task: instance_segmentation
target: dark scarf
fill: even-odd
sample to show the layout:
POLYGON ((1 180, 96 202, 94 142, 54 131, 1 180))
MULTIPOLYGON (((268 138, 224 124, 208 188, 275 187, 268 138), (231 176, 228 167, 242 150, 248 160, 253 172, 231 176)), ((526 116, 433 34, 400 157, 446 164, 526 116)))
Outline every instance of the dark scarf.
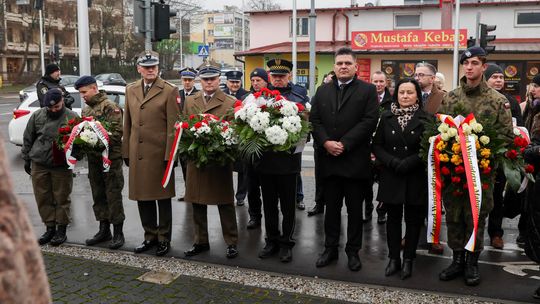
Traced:
POLYGON ((414 114, 419 108, 419 104, 417 103, 409 107, 405 108, 400 108, 397 103, 392 103, 391 106, 391 111, 397 118, 399 124, 403 132, 409 122, 412 118, 414 114))

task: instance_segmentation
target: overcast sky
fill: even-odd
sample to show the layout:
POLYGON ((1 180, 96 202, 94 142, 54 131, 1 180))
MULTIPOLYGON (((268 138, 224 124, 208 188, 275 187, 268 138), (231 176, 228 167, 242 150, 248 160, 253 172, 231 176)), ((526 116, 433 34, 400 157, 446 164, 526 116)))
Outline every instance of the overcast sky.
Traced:
MULTIPOLYGON (((223 8, 223 5, 235 5, 241 8, 242 4, 242 0, 204 0, 204 8, 211 10, 211 9, 218 10, 223 8)), ((315 4, 316 8, 344 7, 350 6, 352 0, 315 0, 315 4)), ((292 9, 293 0, 275 0, 275 2, 279 3, 283 9, 292 9)), ((311 0, 297 0, 297 9, 306 8, 310 8, 311 0)), ((383 5, 396 3, 397 0, 380 0, 379 2, 383 5)), ((369 0, 357 0, 357 3, 362 6, 369 0)), ((243 0, 247 4, 249 0, 243 0)), ((376 2, 374 0, 370 2, 376 2)), ((403 2, 402 0, 397 2, 403 2)))

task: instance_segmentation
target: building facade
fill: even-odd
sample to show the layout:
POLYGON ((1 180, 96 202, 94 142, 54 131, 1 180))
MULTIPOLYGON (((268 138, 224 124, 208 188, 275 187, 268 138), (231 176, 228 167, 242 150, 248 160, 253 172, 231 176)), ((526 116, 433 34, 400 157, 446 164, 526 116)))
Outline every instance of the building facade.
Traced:
POLYGON ((209 59, 220 64, 224 67, 237 67, 242 66, 241 62, 235 60, 234 53, 250 48, 250 20, 236 6, 225 6, 225 9, 221 11, 206 12, 192 17, 190 38, 192 42, 209 46, 209 59), (241 45, 244 39, 244 46, 241 45))
MULTIPOLYGON (((403 77, 411 77, 415 64, 421 61, 427 61, 435 65, 446 77, 445 89, 451 89, 453 73, 452 65, 453 54, 452 3, 444 1, 443 6, 439 8, 439 2, 417 1, 406 1, 405 5, 383 6, 372 5, 350 7, 338 9, 318 9, 316 22, 317 84, 321 83, 323 75, 333 69, 333 52, 343 46, 350 46, 356 51, 359 68, 359 77, 368 80, 374 71, 381 70, 386 73, 392 83, 403 77), (415 41, 414 34, 423 39, 428 35, 427 41, 415 41)), ((540 69, 540 1, 473 2, 466 1, 461 5, 460 30, 461 48, 465 49, 468 36, 476 37, 476 18, 479 13, 481 23, 498 26, 496 30, 490 33, 496 35, 496 40, 489 44, 497 46, 495 51, 488 56, 489 61, 499 64, 504 68, 507 82, 506 90, 518 98, 524 95, 526 85, 540 69)), ((250 12, 251 28, 251 49, 244 52, 237 52, 236 56, 245 56, 246 70, 265 65, 270 58, 291 58, 292 40, 292 11, 269 11, 267 12, 250 12)), ((298 57, 297 83, 307 84, 309 59, 309 29, 308 10, 299 10, 297 13, 298 57)))

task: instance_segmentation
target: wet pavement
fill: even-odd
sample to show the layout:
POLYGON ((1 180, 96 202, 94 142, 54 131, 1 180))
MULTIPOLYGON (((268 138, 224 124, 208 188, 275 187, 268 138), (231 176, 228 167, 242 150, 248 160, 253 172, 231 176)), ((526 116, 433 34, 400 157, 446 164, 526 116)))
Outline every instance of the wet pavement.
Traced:
MULTIPOLYGON (((251 269, 320 278, 346 282, 402 288, 431 293, 472 296, 498 301, 535 302, 531 295, 540 283, 540 267, 528 259, 522 250, 515 245, 515 239, 517 235, 517 220, 505 219, 503 225, 505 232, 504 238, 506 245, 504 251, 486 247, 480 258, 480 270, 483 282, 478 287, 466 287, 461 278, 450 282, 442 282, 438 280, 438 273, 450 263, 450 252, 447 247, 443 256, 430 255, 425 248, 425 238, 418 251, 412 278, 402 281, 398 276, 384 277, 384 269, 387 263, 387 251, 384 225, 377 225, 375 216, 372 222, 364 225, 364 245, 360 253, 363 269, 355 274, 347 269, 347 259, 342 247, 339 261, 324 268, 315 268, 315 261, 324 248, 323 216, 307 217, 307 211, 297 211, 296 216, 297 221, 295 233, 296 245, 293 250, 293 261, 288 264, 280 263, 278 257, 262 260, 257 257, 258 251, 262 248, 264 240, 264 229, 246 230, 246 224, 248 220, 247 206, 236 207, 239 232, 239 256, 234 259, 226 259, 225 254, 226 246, 221 235, 221 230, 217 208, 211 206, 208 213, 209 221, 210 251, 189 259, 190 260, 251 269)), ((84 166, 79 166, 74 181, 72 213, 73 220, 68 229, 68 242, 74 244, 82 244, 97 231, 98 225, 94 218, 88 180, 84 166)), ((5 144, 15 186, 15 191, 24 201, 28 209, 36 234, 40 234, 45 230, 38 215, 29 177, 22 171, 23 164, 19 154, 20 148, 6 142, 5 144)), ((173 217, 172 248, 168 256, 184 259, 183 251, 191 247, 193 240, 193 228, 191 222, 191 209, 188 204, 173 200, 173 217)), ((125 228, 126 244, 121 250, 130 251, 143 240, 143 232, 135 203, 127 198, 127 184, 123 192, 126 217, 125 228)), ((304 156, 303 169, 305 201, 308 208, 313 205, 314 187, 312 152, 308 150, 304 156)), ((7 123, 11 117, 0 115, 0 131, 5 139, 7 135, 7 123)), ((179 170, 176 174, 176 189, 179 196, 183 193, 183 181, 179 170)), ((0 107, 1 115, 9 107, 1 102, 0 107)), ((346 213, 341 223, 346 223, 346 213)), ((106 243, 101 246, 106 249, 106 243)))

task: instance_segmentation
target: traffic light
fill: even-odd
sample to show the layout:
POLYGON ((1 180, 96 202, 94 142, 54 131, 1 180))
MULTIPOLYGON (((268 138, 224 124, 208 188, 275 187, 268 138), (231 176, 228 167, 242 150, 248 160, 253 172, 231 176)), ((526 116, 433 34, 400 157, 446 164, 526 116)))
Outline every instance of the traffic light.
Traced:
POLYGON ((495 50, 495 46, 489 45, 487 44, 490 42, 495 40, 496 39, 496 35, 487 35, 492 31, 496 30, 496 25, 492 25, 480 24, 480 47, 482 47, 486 52, 487 53, 491 53, 495 50))
POLYGON ((44 0, 35 0, 34 4, 34 8, 37 10, 42 10, 43 8, 43 4, 44 0))
POLYGON ((57 43, 55 43, 54 46, 54 52, 55 58, 57 61, 61 59, 62 55, 61 57, 61 48, 59 44, 57 43))
POLYGON ((170 22, 170 18, 176 16, 176 11, 170 11, 170 6, 165 4, 157 3, 152 3, 152 14, 153 20, 152 24, 154 25, 152 35, 152 41, 159 41, 165 39, 169 39, 171 33, 176 33, 176 29, 171 29, 170 22))
POLYGON ((467 38, 467 48, 468 48, 472 47, 476 45, 476 40, 475 38, 471 36, 471 38, 470 36, 468 40, 467 38))

